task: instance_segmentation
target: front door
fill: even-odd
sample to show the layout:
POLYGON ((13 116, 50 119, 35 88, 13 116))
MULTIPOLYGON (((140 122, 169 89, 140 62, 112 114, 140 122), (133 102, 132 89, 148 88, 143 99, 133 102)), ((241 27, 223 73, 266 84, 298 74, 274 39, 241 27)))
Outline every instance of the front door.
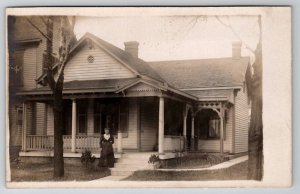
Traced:
POLYGON ((140 136, 139 145, 139 150, 142 151, 157 151, 158 149, 158 101, 154 98, 147 97, 140 101, 139 108, 140 113, 139 116, 139 132, 140 136))

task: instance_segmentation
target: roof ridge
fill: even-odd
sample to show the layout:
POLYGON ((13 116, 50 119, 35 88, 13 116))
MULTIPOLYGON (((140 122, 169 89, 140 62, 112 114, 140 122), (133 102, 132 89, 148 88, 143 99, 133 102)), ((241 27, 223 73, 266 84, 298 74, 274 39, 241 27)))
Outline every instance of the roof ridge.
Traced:
POLYGON ((216 60, 227 60, 231 59, 236 61, 240 59, 250 59, 250 57, 248 56, 241 56, 241 57, 237 59, 236 58, 228 57, 214 58, 210 58, 194 59, 185 59, 173 60, 169 60, 153 61, 146 61, 151 64, 158 63, 162 63, 167 62, 165 63, 174 62, 180 62, 195 61, 201 61, 216 60))

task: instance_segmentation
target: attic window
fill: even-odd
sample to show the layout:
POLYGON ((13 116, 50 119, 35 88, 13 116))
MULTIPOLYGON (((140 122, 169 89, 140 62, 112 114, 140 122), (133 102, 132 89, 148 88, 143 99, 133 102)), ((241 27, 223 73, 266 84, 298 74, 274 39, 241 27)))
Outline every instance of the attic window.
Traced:
POLYGON ((90 55, 87 57, 87 61, 90 63, 93 63, 94 61, 94 56, 90 55))

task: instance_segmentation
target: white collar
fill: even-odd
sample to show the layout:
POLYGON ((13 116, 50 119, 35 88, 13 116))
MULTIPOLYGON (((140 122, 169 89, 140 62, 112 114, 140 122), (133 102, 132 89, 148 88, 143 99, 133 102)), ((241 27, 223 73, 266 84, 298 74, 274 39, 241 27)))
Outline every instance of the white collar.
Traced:
POLYGON ((106 135, 108 134, 104 134, 104 137, 107 141, 110 137, 110 134, 106 135))

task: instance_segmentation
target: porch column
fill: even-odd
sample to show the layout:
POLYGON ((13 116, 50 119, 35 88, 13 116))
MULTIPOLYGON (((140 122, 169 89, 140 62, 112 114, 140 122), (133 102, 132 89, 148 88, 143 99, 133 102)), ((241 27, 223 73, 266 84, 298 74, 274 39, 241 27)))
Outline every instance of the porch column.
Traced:
POLYGON ((77 113, 76 108, 76 100, 74 99, 72 99, 72 130, 71 145, 71 152, 76 152, 76 117, 77 113))
POLYGON ((122 147, 122 133, 120 123, 121 123, 120 120, 121 110, 120 112, 121 108, 120 106, 121 106, 119 103, 119 123, 118 127, 120 128, 118 128, 117 139, 118 137, 117 142, 117 152, 121 154, 123 152, 122 147))
POLYGON ((194 151, 195 144, 194 143, 194 115, 192 115, 191 122, 191 150, 194 151))
POLYGON ((184 151, 188 150, 187 149, 187 120, 186 122, 187 118, 187 112, 186 107, 183 113, 183 136, 184 140, 183 138, 184 142, 184 151))
POLYGON ((159 154, 164 154, 164 99, 165 98, 161 97, 159 99, 159 132, 158 139, 159 149, 158 147, 159 154))
POLYGON ((223 154, 224 148, 223 149, 224 139, 224 133, 223 135, 224 131, 224 125, 223 127, 224 123, 224 117, 223 119, 224 115, 224 111, 222 107, 220 110, 220 116, 219 114, 220 118, 220 153, 223 154))
POLYGON ((122 133, 119 129, 118 131, 117 138, 118 138, 117 143, 117 152, 121 154, 122 152, 123 154, 122 145, 122 133))
POLYGON ((26 152, 27 150, 27 144, 26 146, 27 140, 26 141, 27 137, 27 106, 25 101, 23 104, 23 113, 22 117, 23 115, 22 121, 23 119, 22 132, 22 151, 26 152))

